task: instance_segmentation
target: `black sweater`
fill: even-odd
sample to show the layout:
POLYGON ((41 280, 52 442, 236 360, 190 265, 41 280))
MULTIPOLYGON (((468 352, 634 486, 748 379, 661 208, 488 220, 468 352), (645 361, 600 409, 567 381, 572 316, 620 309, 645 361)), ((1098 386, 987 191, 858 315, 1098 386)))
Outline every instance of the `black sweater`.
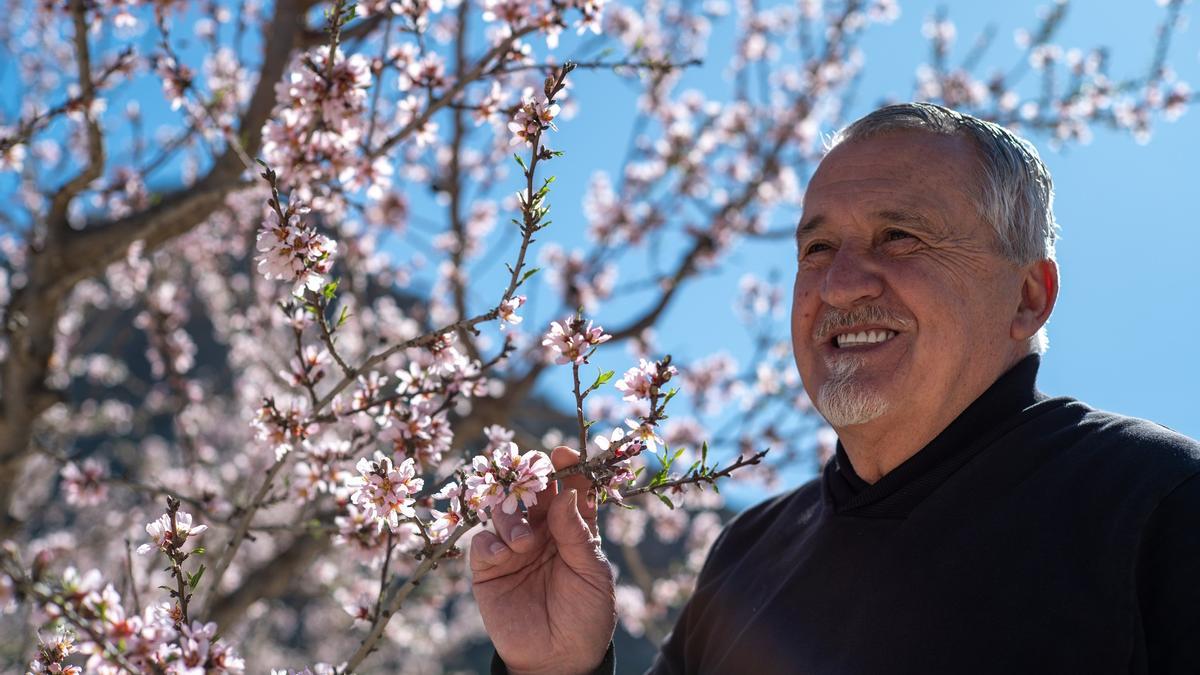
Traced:
MULTIPOLYGON (((873 485, 856 476, 841 447, 820 478, 738 515, 715 542, 691 598, 650 671, 655 674, 724 673, 841 675, 975 673, 1017 674, 1200 673, 1200 444, 1154 423, 1099 411, 1071 398, 1047 398, 1034 387, 1039 359, 1032 355, 1011 369, 922 450, 873 485)), ((598 673, 614 671, 612 647, 598 673)), ((492 672, 504 672, 498 658, 492 672)))
POLYGON ((1039 358, 1033 355, 1004 375, 926 447, 873 485, 856 476, 841 448, 819 479, 740 514, 715 543, 690 600, 652 668, 653 673, 793 673, 866 675, 880 673, 1200 673, 1200 478, 1200 443, 1149 422, 1098 411, 1070 398, 1047 398, 1034 388, 1039 358))

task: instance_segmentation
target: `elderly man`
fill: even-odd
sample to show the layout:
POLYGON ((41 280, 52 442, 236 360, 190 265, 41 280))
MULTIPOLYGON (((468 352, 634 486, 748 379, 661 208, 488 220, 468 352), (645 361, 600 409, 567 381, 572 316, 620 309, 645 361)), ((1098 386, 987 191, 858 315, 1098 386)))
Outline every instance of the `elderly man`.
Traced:
MULTIPOLYGON (((797 233, 798 263, 791 316, 794 354, 805 388, 840 439, 822 477, 738 515, 714 545, 691 598, 654 664, 654 673, 1200 673, 1200 444, 1152 423, 1095 410, 1072 398, 1047 398, 1034 386, 1047 323, 1058 293, 1051 177, 1031 146, 1001 127, 931 104, 904 104, 879 109, 844 129, 811 180, 797 233)), ((497 652, 496 669, 519 673, 611 672, 614 589, 602 554, 586 484, 574 482, 525 517, 496 518, 497 535, 476 536, 471 552, 475 594, 497 652)), ((574 461, 574 452, 559 447, 553 457, 560 467, 574 461)))

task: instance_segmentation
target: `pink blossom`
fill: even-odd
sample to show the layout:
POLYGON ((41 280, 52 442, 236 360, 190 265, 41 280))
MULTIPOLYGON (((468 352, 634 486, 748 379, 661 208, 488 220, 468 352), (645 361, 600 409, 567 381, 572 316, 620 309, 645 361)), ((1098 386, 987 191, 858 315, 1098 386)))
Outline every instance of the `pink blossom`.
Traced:
MULTIPOLYGON (((626 419, 626 424, 632 431, 631 436, 637 439, 637 442, 643 445, 645 449, 653 453, 657 452, 658 446, 663 444, 663 439, 658 436, 655 427, 645 422, 639 422, 632 419, 626 419)), ((628 454, 636 454, 632 452, 628 454)))
POLYGON ((45 642, 39 635, 38 655, 28 666, 27 672, 32 675, 48 674, 79 675, 83 671, 77 666, 69 665, 64 662, 77 650, 73 637, 64 628, 60 628, 55 638, 45 642))
POLYGON ((468 503, 472 508, 480 512, 487 507, 499 507, 506 513, 515 513, 519 501, 527 508, 537 504, 537 493, 545 489, 549 481, 548 477, 553 471, 553 466, 545 452, 532 450, 520 455, 515 443, 508 442, 502 444, 493 451, 490 458, 480 455, 472 459, 473 475, 467 477, 466 486, 469 492, 468 503))
POLYGON ((660 370, 660 362, 639 359, 639 365, 627 370, 620 381, 615 384, 616 388, 624 394, 623 401, 634 402, 650 399, 654 391, 671 379, 678 371, 673 365, 660 370))
POLYGON ((429 534, 435 543, 443 542, 451 535, 464 518, 461 501, 462 488, 457 482, 450 482, 432 496, 434 500, 449 500, 450 504, 446 511, 431 508, 430 513, 434 521, 429 525, 429 534))
POLYGON ((501 21, 513 26, 519 26, 525 24, 532 4, 527 0, 483 0, 483 10, 482 19, 487 22, 501 21))
POLYGON ((257 236, 258 271, 269 279, 280 279, 295 283, 293 293, 300 296, 305 289, 316 292, 320 290, 326 281, 324 275, 330 271, 337 246, 336 242, 301 224, 301 214, 309 212, 307 207, 289 205, 285 222, 281 222, 279 216, 273 209, 269 209, 264 223, 257 236))
POLYGON ((521 104, 508 127, 509 131, 513 134, 510 145, 515 145, 523 143, 530 145, 543 129, 556 129, 552 122, 562 109, 557 103, 549 104, 543 99, 538 98, 527 91, 521 104))
POLYGON ((142 544, 137 550, 139 554, 145 554, 156 548, 163 551, 181 548, 188 538, 199 536, 208 529, 207 525, 192 525, 193 518, 190 513, 183 511, 177 511, 175 515, 175 526, 172 532, 170 515, 166 514, 161 515, 158 519, 146 525, 146 531, 151 537, 153 543, 142 544))
POLYGON ((485 123, 493 121, 497 117, 504 100, 499 82, 493 82, 487 94, 477 103, 474 115, 475 125, 479 126, 485 123))
POLYGON ((515 325, 521 323, 523 317, 518 316, 516 312, 526 301, 526 296, 522 295, 518 295, 509 299, 502 301, 499 308, 499 317, 502 323, 501 328, 506 324, 510 324, 515 325))
POLYGON ((92 506, 102 503, 107 495, 107 487, 103 481, 107 476, 107 472, 103 464, 93 458, 88 458, 82 463, 82 468, 74 462, 68 462, 63 468, 61 473, 66 493, 67 503, 77 507, 86 506, 92 506))
POLYGON ((350 478, 347 483, 348 487, 356 488, 350 498, 353 503, 363 508, 368 518, 374 519, 378 528, 382 530, 385 525, 393 532, 400 528, 400 518, 414 518, 416 514, 413 506, 415 502, 412 496, 420 491, 424 483, 423 479, 415 477, 415 464, 412 458, 406 459, 398 466, 394 466, 392 460, 381 453, 376 453, 374 460, 360 459, 356 467, 360 476, 350 478))
POLYGON ((165 56, 159 58, 156 68, 156 72, 163 80, 162 84, 164 93, 170 102, 171 110, 178 110, 184 102, 186 91, 191 87, 194 73, 188 66, 176 63, 172 57, 165 56))
POLYGON ((215 675, 223 673, 242 673, 245 669, 245 663, 232 648, 216 639, 217 625, 211 622, 207 623, 194 621, 189 625, 180 626, 179 655, 180 664, 189 670, 177 671, 181 673, 195 672, 215 675))
POLYGON ((559 364, 573 363, 580 364, 587 363, 594 347, 609 340, 612 336, 605 333, 600 326, 593 327, 592 322, 587 320, 586 326, 581 318, 569 317, 560 322, 556 321, 551 323, 551 329, 544 337, 541 344, 556 354, 555 362, 559 364))

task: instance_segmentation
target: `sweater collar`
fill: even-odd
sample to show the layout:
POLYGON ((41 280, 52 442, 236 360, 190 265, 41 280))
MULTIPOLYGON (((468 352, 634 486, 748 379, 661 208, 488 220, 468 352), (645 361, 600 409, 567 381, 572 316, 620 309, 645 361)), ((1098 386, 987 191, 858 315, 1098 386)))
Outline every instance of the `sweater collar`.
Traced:
POLYGON ((999 378, 936 437, 918 452, 873 484, 868 483, 855 473, 841 442, 837 442, 835 458, 825 467, 823 484, 826 498, 838 513, 875 517, 902 518, 978 450, 996 436, 995 432, 1005 427, 1023 411, 1046 397, 1036 390, 1036 377, 1041 358, 1034 354, 1024 358, 999 378))

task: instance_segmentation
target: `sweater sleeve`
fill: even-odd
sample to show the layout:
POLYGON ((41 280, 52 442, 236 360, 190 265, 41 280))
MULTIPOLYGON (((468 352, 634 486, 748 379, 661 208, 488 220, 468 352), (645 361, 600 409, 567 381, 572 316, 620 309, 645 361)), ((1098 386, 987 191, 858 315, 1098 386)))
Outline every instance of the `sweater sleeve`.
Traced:
POLYGON ((1137 571, 1138 600, 1149 673, 1200 673, 1200 584, 1196 580, 1200 567, 1200 475, 1194 475, 1179 486, 1161 502, 1151 519, 1143 536, 1137 571))

